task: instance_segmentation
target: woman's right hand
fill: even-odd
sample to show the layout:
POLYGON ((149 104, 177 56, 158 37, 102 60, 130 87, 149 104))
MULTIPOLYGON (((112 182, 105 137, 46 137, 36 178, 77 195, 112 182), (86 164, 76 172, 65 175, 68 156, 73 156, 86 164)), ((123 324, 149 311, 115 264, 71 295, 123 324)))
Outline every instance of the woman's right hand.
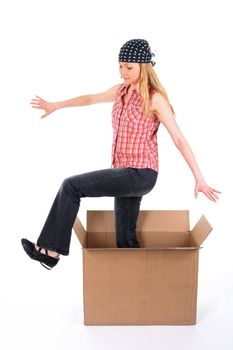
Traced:
POLYGON ((53 112, 57 109, 57 105, 56 103, 48 102, 43 99, 40 97, 36 95, 37 99, 32 99, 31 102, 32 100, 31 104, 33 108, 43 109, 46 113, 41 116, 41 119, 44 118, 53 112))

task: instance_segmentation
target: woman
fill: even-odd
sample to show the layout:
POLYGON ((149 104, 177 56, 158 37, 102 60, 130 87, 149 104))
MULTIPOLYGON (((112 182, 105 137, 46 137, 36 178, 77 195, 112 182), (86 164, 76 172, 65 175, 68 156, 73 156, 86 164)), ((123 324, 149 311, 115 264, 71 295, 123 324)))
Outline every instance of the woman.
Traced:
POLYGON ((79 96, 71 99, 55 103, 47 102, 38 96, 31 101, 32 107, 45 110, 45 114, 41 118, 45 117, 60 108, 89 105, 97 103, 114 102, 112 110, 113 139, 112 152, 112 163, 111 168, 89 172, 69 177, 63 181, 55 198, 44 226, 35 244, 26 239, 21 240, 23 247, 28 255, 33 259, 40 262, 44 267, 50 269, 58 263, 60 254, 68 255, 73 224, 77 215, 82 197, 94 197, 107 196, 114 197, 114 203, 116 242, 118 248, 140 248, 136 235, 136 225, 142 196, 150 192, 156 183, 159 169, 157 142, 157 132, 161 122, 167 129, 177 147, 190 167, 195 179, 195 198, 201 191, 211 200, 216 202, 218 198, 217 193, 222 193, 208 186, 199 168, 193 153, 190 147, 175 121, 174 112, 165 90, 162 86, 153 68, 155 62, 151 60, 152 55, 149 44, 145 39, 133 39, 128 41, 121 47, 119 55, 119 67, 121 76, 124 80, 124 84, 118 84, 104 92, 96 94, 79 96))

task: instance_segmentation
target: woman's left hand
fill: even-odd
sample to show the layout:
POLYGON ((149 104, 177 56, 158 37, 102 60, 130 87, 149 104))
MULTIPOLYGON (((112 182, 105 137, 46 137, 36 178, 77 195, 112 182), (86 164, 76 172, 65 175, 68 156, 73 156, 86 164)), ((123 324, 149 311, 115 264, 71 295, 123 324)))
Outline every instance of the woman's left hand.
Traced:
POLYGON ((198 192, 202 192, 211 200, 215 202, 219 199, 219 198, 216 193, 221 193, 221 192, 215 189, 208 186, 204 179, 199 179, 201 180, 197 180, 196 183, 194 193, 195 191, 195 198, 197 198, 198 194, 198 192))

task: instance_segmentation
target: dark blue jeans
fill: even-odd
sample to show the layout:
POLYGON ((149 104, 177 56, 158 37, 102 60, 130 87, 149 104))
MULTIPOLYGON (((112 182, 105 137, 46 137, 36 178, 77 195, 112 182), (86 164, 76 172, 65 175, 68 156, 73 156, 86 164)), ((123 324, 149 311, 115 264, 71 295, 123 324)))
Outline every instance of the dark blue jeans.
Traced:
POLYGON ((152 190, 156 182, 158 173, 154 170, 149 168, 137 168, 129 167, 127 168, 109 168, 75 175, 64 179, 56 196, 37 242, 40 247, 49 249, 64 255, 68 255, 69 251, 72 229, 75 220, 80 206, 80 201, 82 197, 99 197, 103 196, 114 197, 115 228, 116 236, 116 244, 118 248, 131 247, 140 247, 136 237, 136 225, 142 196, 146 194, 152 190))

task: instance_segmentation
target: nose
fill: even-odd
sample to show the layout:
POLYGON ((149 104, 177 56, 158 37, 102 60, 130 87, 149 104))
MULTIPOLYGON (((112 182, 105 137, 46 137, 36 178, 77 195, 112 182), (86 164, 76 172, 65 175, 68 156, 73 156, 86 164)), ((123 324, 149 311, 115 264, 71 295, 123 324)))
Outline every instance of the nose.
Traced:
POLYGON ((126 78, 128 77, 125 69, 121 68, 120 71, 121 76, 125 79, 126 78))

